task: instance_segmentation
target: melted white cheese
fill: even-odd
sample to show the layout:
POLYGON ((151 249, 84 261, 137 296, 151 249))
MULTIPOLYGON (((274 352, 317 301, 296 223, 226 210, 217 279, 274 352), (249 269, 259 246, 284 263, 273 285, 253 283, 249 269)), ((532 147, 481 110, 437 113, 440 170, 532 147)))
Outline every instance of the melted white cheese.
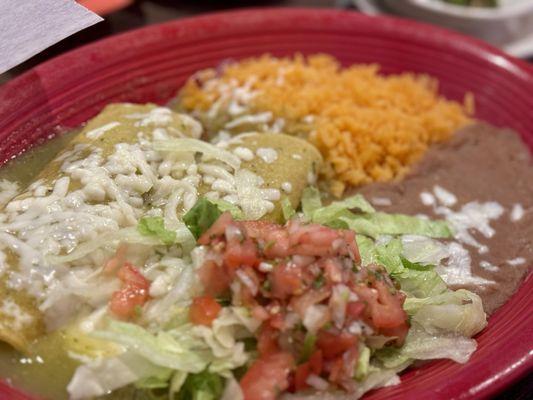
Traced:
POLYGON ((451 226, 455 234, 455 238, 461 242, 477 248, 480 254, 488 253, 489 248, 476 240, 471 233, 471 229, 477 231, 487 238, 491 238, 495 233, 494 229, 490 225, 490 221, 497 219, 503 214, 504 210, 502 206, 498 203, 493 201, 482 203, 475 201, 463 205, 459 211, 455 211, 448 206, 455 204, 457 200, 454 194, 439 186, 434 186, 434 193, 424 192, 420 193, 420 199, 424 205, 431 206, 436 214, 444 217, 451 226))
POLYGON ((285 193, 290 194, 292 191, 292 184, 289 182, 284 182, 281 184, 281 188, 285 193))
POLYGON ((0 312, 4 318, 9 318, 9 325, 11 329, 18 330, 22 329, 33 321, 33 317, 21 309, 15 302, 8 298, 6 298, 1 300, 2 302, 0 306, 0 312))
POLYGON ((437 266, 436 270, 443 279, 448 285, 467 285, 469 284, 482 286, 495 284, 495 282, 473 275, 471 268, 471 258, 468 251, 460 244, 456 242, 452 242, 447 245, 448 259, 446 264, 437 266))
POLYGON ((13 198, 17 195, 18 191, 18 185, 17 183, 8 181, 8 180, 3 179, 1 180, 0 181, 0 208, 4 206, 13 198))
POLYGON ((265 163, 270 164, 276 161, 278 157, 278 154, 276 150, 272 148, 258 148, 256 151, 257 156, 261 158, 265 163))
POLYGON ((272 112, 268 111, 269 112, 257 113, 259 114, 244 115, 240 117, 236 118, 229 122, 225 124, 225 129, 231 129, 242 125, 249 124, 258 124, 267 123, 271 121, 273 116, 272 112))

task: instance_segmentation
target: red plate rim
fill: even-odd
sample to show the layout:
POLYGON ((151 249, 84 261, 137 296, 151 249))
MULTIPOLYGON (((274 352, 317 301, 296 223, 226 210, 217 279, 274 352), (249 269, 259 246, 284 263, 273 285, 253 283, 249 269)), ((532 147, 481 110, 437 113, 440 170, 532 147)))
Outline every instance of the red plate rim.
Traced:
MULTIPOLYGON (((533 106, 533 69, 527 64, 481 41, 429 25, 390 17, 369 17, 350 11, 315 9, 286 9, 268 8, 264 9, 251 9, 211 14, 154 25, 110 37, 69 52, 44 63, 0 87, 0 158, 4 161, 47 136, 53 125, 75 126, 96 113, 98 104, 70 113, 66 110, 59 110, 62 102, 67 102, 80 93, 75 86, 69 93, 57 93, 68 88, 68 77, 61 72, 66 68, 72 76, 83 77, 112 71, 118 61, 112 56, 117 52, 130 53, 161 40, 181 42, 229 31, 239 35, 246 30, 273 29, 303 29, 310 32, 327 29, 347 35, 356 33, 362 29, 369 34, 390 36, 417 43, 428 43, 457 58, 463 56, 478 59, 481 65, 489 65, 497 72, 510 74, 502 80, 502 85, 511 77, 524 86, 524 101, 533 106), (46 121, 35 118, 40 114, 47 114, 46 121), (46 127, 46 133, 40 127, 41 121, 46 127), (36 88, 38 96, 31 95, 36 88)), ((409 371, 402 375, 402 385, 381 389, 368 394, 367 399, 402 398, 469 399, 485 398, 494 395, 533 369, 533 298, 528 297, 533 287, 533 274, 530 272, 515 295, 490 318, 489 327, 478 336, 479 349, 468 363, 463 366, 446 361, 432 362, 418 369, 409 371), (484 348, 497 350, 497 354, 484 352, 484 348)), ((513 127, 533 146, 533 116, 524 115, 513 127)), ((19 392, 0 382, 0 398, 27 399, 19 392)))

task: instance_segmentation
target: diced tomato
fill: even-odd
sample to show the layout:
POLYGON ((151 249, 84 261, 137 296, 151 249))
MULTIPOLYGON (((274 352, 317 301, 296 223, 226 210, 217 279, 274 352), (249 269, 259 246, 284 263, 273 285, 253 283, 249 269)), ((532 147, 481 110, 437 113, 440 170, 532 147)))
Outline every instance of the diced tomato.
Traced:
POLYGON ((222 307, 217 303, 215 299, 209 296, 203 296, 194 298, 191 306, 189 312, 189 318, 192 323, 196 325, 200 325, 211 326, 213 321, 216 319, 222 307))
POLYGON ((207 260, 202 266, 199 271, 199 279, 203 286, 205 294, 215 297, 220 295, 228 291, 232 278, 223 266, 219 266, 212 260, 207 260))
POLYGON ((316 350, 311 356, 308 361, 302 364, 297 367, 294 376, 294 389, 297 391, 305 389, 308 385, 306 381, 310 374, 313 374, 318 376, 321 374, 323 365, 322 352, 321 350, 316 350))
POLYGON ((125 263, 118 272, 117 275, 123 283, 123 285, 121 289, 113 293, 111 299, 109 307, 112 312, 117 316, 121 318, 127 319, 135 316, 136 308, 143 306, 149 298, 149 290, 150 282, 133 266, 129 263, 125 263))
POLYGON ((284 315, 279 312, 272 314, 271 315, 268 321, 268 324, 272 327, 276 329, 280 330, 284 329, 285 325, 284 315))
POLYGON ((402 307, 403 296, 397 295, 392 295, 391 290, 384 282, 377 280, 373 282, 375 289, 370 288, 364 285, 355 285, 354 290, 359 297, 368 303, 372 320, 372 324, 377 328, 394 328, 406 324, 407 316, 402 307))
POLYGON ((272 289, 271 293, 274 298, 285 299, 290 296, 301 294, 303 288, 302 281, 302 268, 296 265, 280 264, 275 266, 271 274, 271 279, 272 289))
POLYGON ((258 256, 257 247, 251 239, 247 238, 241 242, 234 240, 227 243, 226 249, 224 255, 224 264, 230 269, 235 269, 242 266, 247 266, 254 267, 260 264, 260 260, 258 256))
POLYGON ((264 307, 257 305, 252 308, 251 313, 254 318, 260 321, 264 321, 268 319, 270 315, 264 307))
POLYGON ((327 359, 331 359, 339 356, 349 349, 357 346, 358 342, 358 337, 345 333, 335 334, 325 331, 320 331, 317 340, 317 347, 322 350, 323 357, 327 359))
POLYGON ((343 238, 339 235, 339 231, 317 224, 309 224, 305 225, 293 220, 289 222, 289 236, 292 254, 297 254, 307 256, 315 256, 324 257, 336 254, 338 254, 338 250, 334 244, 335 241, 343 238))
POLYGON ((241 380, 240 384, 245 400, 275 400, 279 394, 288 388, 289 384, 289 375, 294 364, 293 358, 291 354, 284 352, 280 352, 264 357, 260 358, 253 363, 241 380))
POLYGON ((308 364, 309 362, 311 372, 316 375, 320 375, 321 372, 323 367, 323 359, 322 350, 319 349, 314 352, 309 359, 308 364))
POLYGON ((354 320, 359 318, 362 314, 366 306, 364 302, 360 301, 353 301, 348 303, 346 307, 346 315, 349 319, 350 320, 354 320))
POLYGON ((299 391, 304 389, 308 387, 307 380, 308 377, 311 373, 310 365, 306 362, 298 366, 295 371, 294 376, 294 387, 295 391, 299 391))
POLYGON ((112 258, 108 260, 104 266, 104 273, 111 275, 116 273, 118 269, 119 269, 124 265, 126 258, 127 248, 127 244, 120 244, 117 249, 115 254, 112 258))
POLYGON ((265 221, 245 221, 243 224, 248 236, 256 240, 262 244, 262 253, 268 258, 283 258, 290 255, 289 247, 290 249, 289 236, 287 231, 284 227, 265 221))
POLYGON ((147 279, 131 264, 126 262, 120 269, 117 274, 118 278, 127 285, 132 285, 140 288, 144 288, 149 289, 149 283, 147 279))
POLYGON ((278 343, 279 331, 278 331, 267 325, 264 325, 259 333, 257 347, 260 357, 264 357, 278 352, 280 351, 278 343))
POLYGON ((141 307, 145 304, 148 298, 147 290, 136 288, 132 286, 126 286, 120 290, 114 292, 111 297, 110 306, 110 310, 118 317, 125 319, 135 316, 136 308, 141 307))
POLYGON ((226 229, 229 224, 233 223, 233 218, 229 212, 224 212, 213 224, 209 229, 202 234, 198 240, 198 243, 202 245, 206 245, 210 243, 213 238, 224 235, 226 229))
POLYGON ((337 383, 349 391, 353 391, 354 387, 353 379, 353 375, 355 367, 359 354, 357 347, 352 347, 347 350, 341 355, 331 360, 329 364, 329 374, 328 378, 330 382, 337 383))
POLYGON ((328 380, 331 382, 339 382, 340 378, 342 374, 343 366, 343 362, 344 364, 342 357, 337 357, 329 362, 329 373, 328 380))
POLYGON ((397 345, 401 346, 404 342, 409 330, 409 326, 407 322, 397 327, 391 328, 380 328, 379 333, 385 336, 389 336, 390 337, 395 336, 398 338, 393 342, 397 345))
POLYGON ((255 239, 262 239, 266 234, 274 229, 278 226, 270 222, 261 220, 252 220, 248 221, 243 221, 242 223, 245 230, 248 236, 255 239))

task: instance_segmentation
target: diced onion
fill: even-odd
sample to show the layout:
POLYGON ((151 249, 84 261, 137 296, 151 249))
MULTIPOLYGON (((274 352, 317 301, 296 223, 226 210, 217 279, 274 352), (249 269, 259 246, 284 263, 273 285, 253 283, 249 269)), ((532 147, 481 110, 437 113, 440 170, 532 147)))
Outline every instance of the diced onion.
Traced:
POLYGON ((314 374, 311 374, 307 377, 306 382, 307 384, 315 389, 320 390, 318 391, 323 391, 327 390, 329 386, 328 382, 324 379, 314 374))

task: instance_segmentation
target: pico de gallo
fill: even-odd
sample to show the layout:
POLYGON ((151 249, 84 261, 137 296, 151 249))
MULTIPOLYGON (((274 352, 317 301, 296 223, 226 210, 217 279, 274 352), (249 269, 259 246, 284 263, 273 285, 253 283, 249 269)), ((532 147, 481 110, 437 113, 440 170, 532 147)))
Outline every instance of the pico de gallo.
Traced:
POLYGON ((357 383, 353 378, 361 344, 365 343, 365 337, 378 334, 387 337, 398 346, 402 344, 409 329, 408 317, 402 307, 405 296, 392 281, 384 268, 376 264, 362 266, 354 231, 331 228, 294 219, 283 225, 262 221, 235 221, 229 212, 224 212, 197 242, 208 249, 205 260, 198 273, 205 292, 193 300, 189 315, 192 323, 209 326, 218 315, 223 305, 244 306, 261 324, 255 335, 258 356, 239 381, 245 400, 273 399, 283 391, 295 392, 312 388, 323 390, 334 387, 353 392, 357 383))

